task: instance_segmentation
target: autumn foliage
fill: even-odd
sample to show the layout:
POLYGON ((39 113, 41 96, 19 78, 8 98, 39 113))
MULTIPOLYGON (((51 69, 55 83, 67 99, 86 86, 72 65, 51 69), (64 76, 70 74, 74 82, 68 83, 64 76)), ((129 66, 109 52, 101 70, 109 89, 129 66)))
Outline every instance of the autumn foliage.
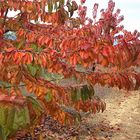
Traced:
POLYGON ((124 27, 119 23, 123 20, 123 16, 120 16, 120 9, 114 10, 115 4, 112 0, 109 1, 107 9, 100 11, 101 17, 97 21, 98 4, 93 4, 93 19, 88 18, 86 14, 87 8, 84 4, 86 0, 81 0, 81 4, 79 6, 76 1, 52 0, 31 1, 23 0, 1 0, 0 3, 0 104, 6 105, 7 104, 11 105, 12 104, 25 106, 29 107, 30 116, 38 115, 33 110, 32 104, 35 100, 39 101, 39 105, 45 109, 42 109, 42 113, 47 113, 60 122, 69 124, 74 122, 76 118, 81 119, 81 112, 92 112, 94 113, 102 111, 103 112, 105 108, 105 102, 94 95, 94 87, 97 83, 103 86, 116 87, 127 90, 137 90, 140 86, 140 73, 133 68, 140 65, 140 42, 139 38, 140 34, 138 31, 130 32, 124 29, 124 27), (16 37, 15 39, 7 39, 6 34, 10 31, 14 32, 16 37), (13 17, 8 17, 7 15, 12 10, 19 11, 17 15, 13 17), (74 15, 75 11, 79 11, 77 17, 74 15), (32 102, 31 104, 26 100, 30 98, 32 102), (122 31, 123 35, 118 34, 122 31), (117 40, 116 44, 113 43, 117 40))

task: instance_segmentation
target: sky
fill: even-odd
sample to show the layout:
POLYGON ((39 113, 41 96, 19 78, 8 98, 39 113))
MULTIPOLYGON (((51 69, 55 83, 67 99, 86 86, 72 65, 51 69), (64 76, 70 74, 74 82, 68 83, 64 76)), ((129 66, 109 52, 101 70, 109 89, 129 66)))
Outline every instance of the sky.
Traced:
MULTIPOLYGON (((129 30, 130 31, 134 31, 136 28, 139 32, 140 30, 140 0, 112 0, 114 1, 116 6, 115 6, 118 10, 118 8, 122 10, 121 11, 120 15, 124 15, 124 21, 121 23, 124 25, 125 29, 129 30)), ((109 0, 86 0, 86 4, 85 4, 88 8, 88 13, 86 14, 91 15, 92 9, 92 5, 93 7, 94 3, 98 3, 99 5, 99 9, 103 9, 107 7, 108 3, 109 0)))
MULTIPOLYGON (((121 14, 119 15, 124 15, 124 22, 123 20, 122 25, 124 25, 125 29, 126 29, 133 32, 136 28, 139 32, 140 30, 140 0, 113 0, 116 4, 115 8, 116 6, 117 10, 118 8, 121 9, 121 14)), ((85 4, 88 8, 87 14, 89 18, 92 14, 91 15, 92 11, 92 10, 94 3, 98 3, 99 5, 99 9, 104 9, 107 7, 108 3, 109 0, 86 0, 86 4, 85 4)), ((11 12, 7 14, 10 16, 13 16, 14 12, 10 11, 11 12)), ((74 1, 78 2, 81 0, 76 0, 74 1)), ((99 11, 101 10, 97 10, 99 11)))

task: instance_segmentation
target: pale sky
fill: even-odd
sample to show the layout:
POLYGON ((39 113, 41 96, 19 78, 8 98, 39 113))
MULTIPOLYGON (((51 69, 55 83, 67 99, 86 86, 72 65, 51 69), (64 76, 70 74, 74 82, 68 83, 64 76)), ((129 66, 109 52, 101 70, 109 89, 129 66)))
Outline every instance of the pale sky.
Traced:
MULTIPOLYGON (((119 15, 124 15, 124 21, 122 23, 125 27, 125 29, 132 31, 136 29, 139 31, 140 31, 140 0, 112 0, 114 1, 116 5, 115 7, 121 9, 121 14, 119 15)), ((109 0, 86 0, 86 4, 88 7, 88 15, 90 15, 92 10, 92 5, 94 5, 94 3, 98 3, 99 5, 99 9, 103 9, 106 8, 109 0)))

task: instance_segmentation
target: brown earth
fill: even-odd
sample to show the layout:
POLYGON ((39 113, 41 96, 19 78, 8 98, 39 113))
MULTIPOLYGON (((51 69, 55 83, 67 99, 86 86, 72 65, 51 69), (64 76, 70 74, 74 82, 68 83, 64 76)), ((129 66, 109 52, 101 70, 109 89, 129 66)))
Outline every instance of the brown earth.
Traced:
POLYGON ((98 113, 89 117, 89 118, 82 122, 81 129, 81 133, 80 140, 140 140, 140 90, 138 91, 134 91, 128 92, 121 90, 116 89, 118 88, 111 88, 96 86, 95 89, 95 93, 100 97, 106 101, 107 107, 104 113, 98 113))

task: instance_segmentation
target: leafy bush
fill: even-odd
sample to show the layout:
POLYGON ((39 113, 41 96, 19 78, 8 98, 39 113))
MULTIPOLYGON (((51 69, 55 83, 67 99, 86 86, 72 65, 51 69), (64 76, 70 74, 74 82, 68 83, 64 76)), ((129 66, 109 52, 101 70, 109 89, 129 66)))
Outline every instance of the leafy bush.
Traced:
MULTIPOLYGON (((111 0, 109 2, 106 10, 101 10, 101 18, 96 21, 96 19, 98 8, 98 4, 94 4, 93 9, 93 19, 88 18, 86 15, 87 7, 84 6, 85 0, 81 0, 81 4, 79 5, 74 1, 55 0, 29 1, 21 1, 9 0, 7 1, 1 1, 0 6, 0 90, 0 100, 3 104, 0 109, 1 116, 6 116, 5 112, 13 111, 10 122, 14 126, 16 122, 14 121, 18 112, 21 117, 29 118, 24 123, 22 118, 18 126, 9 129, 9 124, 3 129, 3 125, 4 120, 0 122, 1 133, 4 139, 13 131, 18 130, 21 123, 22 127, 31 120, 36 120, 43 114, 49 114, 56 120, 62 123, 72 124, 76 121, 81 119, 83 113, 100 112, 105 110, 105 103, 95 95, 94 97, 94 85, 99 84, 103 86, 115 87, 116 85, 119 89, 132 90, 137 90, 140 86, 140 73, 133 68, 140 65, 140 47, 139 32, 135 31, 132 33, 124 29, 124 27, 119 23, 123 20, 123 16, 120 16, 120 10, 118 9, 114 12, 115 3, 111 0), (7 13, 11 11, 9 10, 20 11, 15 17, 7 17, 7 13), (27 103, 22 105, 22 109, 19 106, 17 98, 21 98, 27 103), (25 110, 30 113, 22 114, 22 110, 25 110), (78 11, 78 17, 74 15, 75 11, 78 11), (118 34, 122 31, 123 35, 118 34), (117 43, 113 44, 115 40, 117 43), (27 104, 31 104, 28 107, 27 104)), ((36 123, 32 121, 30 125, 36 123)))

